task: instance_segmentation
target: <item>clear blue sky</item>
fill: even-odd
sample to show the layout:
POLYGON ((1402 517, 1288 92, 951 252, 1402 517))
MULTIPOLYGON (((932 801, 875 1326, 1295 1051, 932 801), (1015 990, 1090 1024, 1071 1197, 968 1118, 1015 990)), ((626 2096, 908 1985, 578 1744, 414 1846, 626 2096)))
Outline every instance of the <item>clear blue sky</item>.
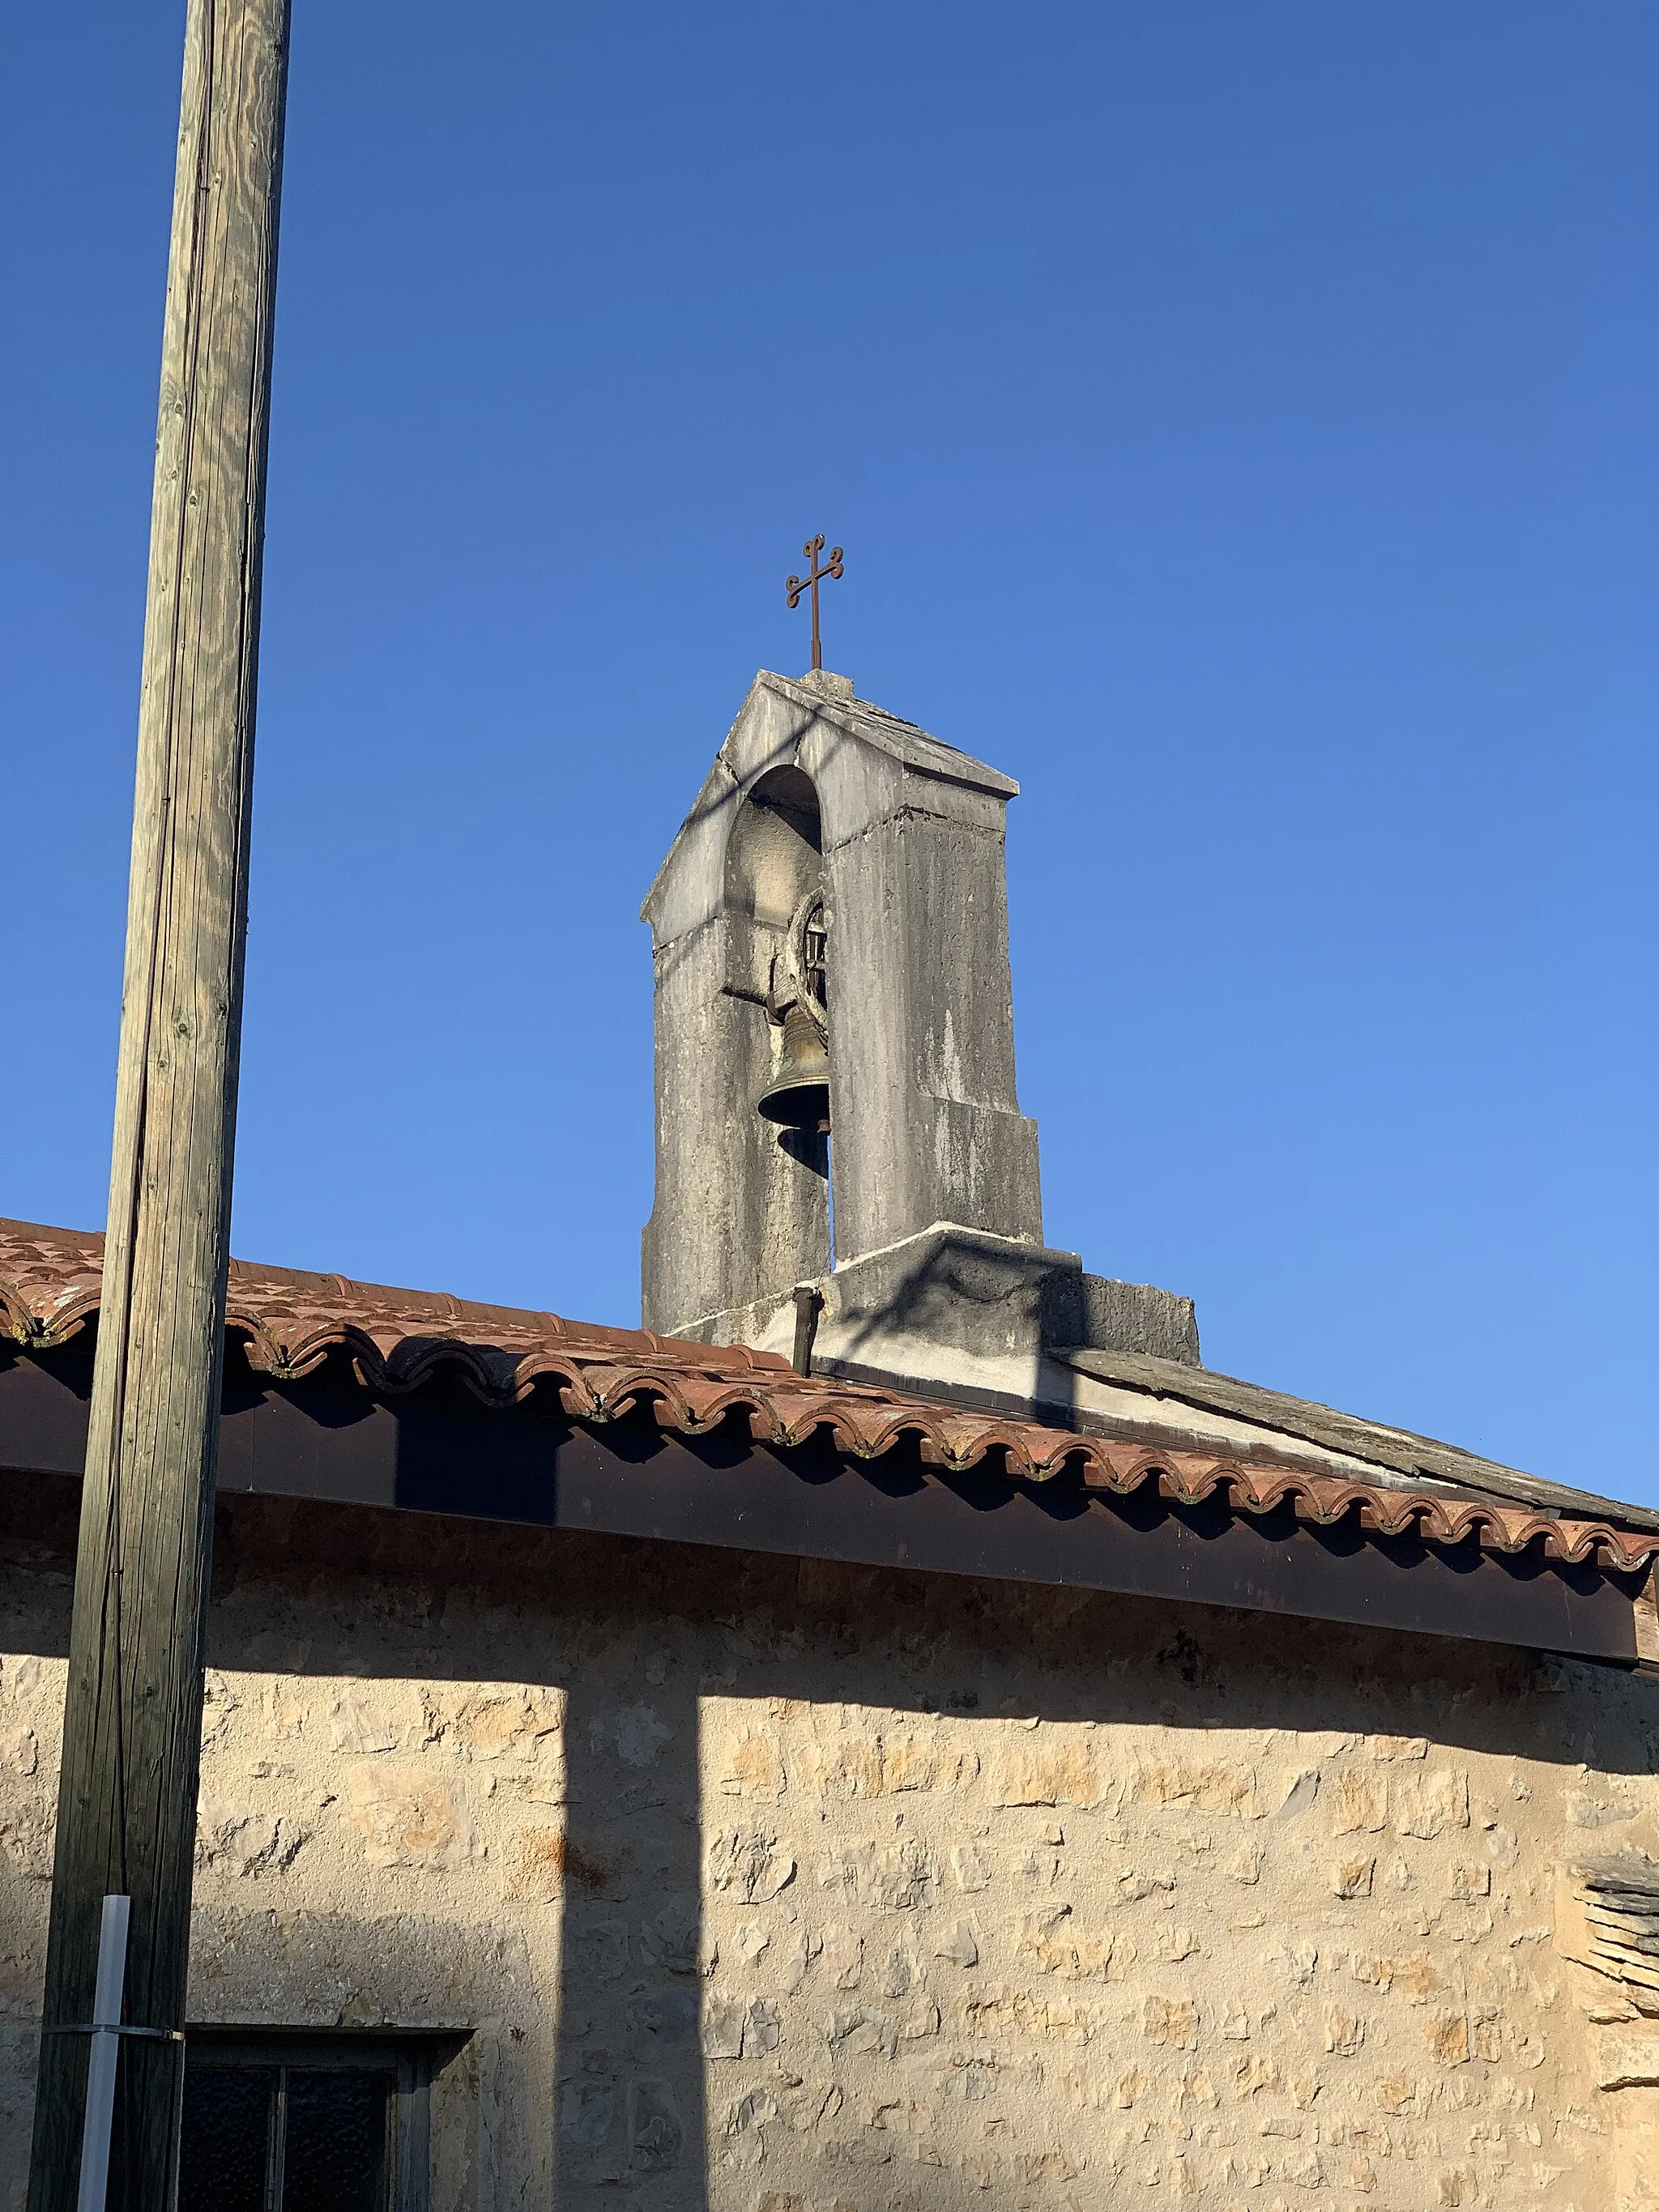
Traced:
MULTIPOLYGON (((808 639, 781 587, 810 531, 846 544, 847 579, 826 592, 827 659, 870 696, 1020 777, 1009 866, 1023 1104, 1042 1121, 1048 1236, 1096 1268, 1193 1293, 1210 1364, 1624 1495, 1655 1499, 1654 905, 1659 11, 1647 0, 1200 0, 1200 5, 442 6, 296 0, 283 214, 236 1234, 242 1255, 629 1322, 650 1185, 650 976, 637 903, 756 667, 804 668, 808 639)), ((9 14, 4 32, 3 737, 0 1212, 80 1225, 103 1219, 181 7, 100 0, 9 14)))

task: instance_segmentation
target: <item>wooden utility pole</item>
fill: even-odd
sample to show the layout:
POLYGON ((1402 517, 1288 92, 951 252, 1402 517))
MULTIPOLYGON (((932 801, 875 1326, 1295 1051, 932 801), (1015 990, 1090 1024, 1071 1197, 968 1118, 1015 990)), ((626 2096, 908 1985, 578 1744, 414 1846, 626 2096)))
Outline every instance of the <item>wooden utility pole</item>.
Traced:
MULTIPOLYGON (((118 1891, 131 1897, 125 2021, 167 2032, 183 2027, 202 1711, 202 1677, 220 1401, 247 889, 247 851, 289 0, 188 0, 179 151, 166 306, 110 1207, 73 1610, 29 2212, 72 2212, 88 2038, 63 2030, 91 2020, 101 1897, 118 1891)), ((175 2040, 122 2037, 110 2203, 127 2212, 168 2212, 183 2049, 175 2040)))

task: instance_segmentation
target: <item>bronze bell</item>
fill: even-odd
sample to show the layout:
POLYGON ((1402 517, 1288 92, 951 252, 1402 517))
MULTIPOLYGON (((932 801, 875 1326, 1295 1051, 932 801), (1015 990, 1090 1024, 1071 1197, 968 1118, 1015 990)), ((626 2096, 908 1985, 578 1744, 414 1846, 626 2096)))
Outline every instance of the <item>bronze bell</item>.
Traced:
POLYGON ((799 1004, 787 1008, 782 1023, 782 1054, 780 1066, 765 1084, 757 1100, 757 1110, 763 1117, 787 1127, 821 1132, 830 1127, 829 1062, 827 1049, 817 1024, 799 1004))

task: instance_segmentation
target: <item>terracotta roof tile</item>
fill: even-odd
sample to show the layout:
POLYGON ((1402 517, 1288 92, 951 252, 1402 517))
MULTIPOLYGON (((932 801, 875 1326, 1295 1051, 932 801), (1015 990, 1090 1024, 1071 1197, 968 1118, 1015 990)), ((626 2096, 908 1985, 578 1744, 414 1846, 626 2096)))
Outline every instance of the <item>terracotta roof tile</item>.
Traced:
MULTIPOLYGON (((1018 1479, 1042 1482, 1063 1475, 1124 1497, 1153 1485, 1163 1498, 1188 1505, 1220 1498, 1231 1512, 1261 1516, 1287 1509, 1301 1522, 1328 1528, 1349 1518, 1369 1532, 1517 1555, 1534 1547, 1547 1559, 1634 1571, 1659 1554, 1659 1534, 1474 1498, 1370 1484, 1195 1451, 1167 1449, 968 1409, 872 1386, 799 1376, 778 1355, 570 1321, 558 1316, 232 1261, 228 1297, 227 1330, 242 1339, 250 1367, 278 1381, 306 1376, 337 1349, 351 1355, 365 1388, 388 1394, 415 1390, 441 1370, 459 1374, 485 1403, 506 1407, 543 1388, 555 1389, 571 1419, 591 1425, 645 1411, 666 1431, 701 1436, 737 1416, 758 1443, 788 1449, 823 1432, 844 1456, 872 1460, 910 1440, 926 1464, 962 1474, 992 1458, 1018 1479)), ((96 1314, 100 1291, 103 1237, 0 1219, 0 1328, 21 1346, 45 1350, 65 1343, 96 1314)))

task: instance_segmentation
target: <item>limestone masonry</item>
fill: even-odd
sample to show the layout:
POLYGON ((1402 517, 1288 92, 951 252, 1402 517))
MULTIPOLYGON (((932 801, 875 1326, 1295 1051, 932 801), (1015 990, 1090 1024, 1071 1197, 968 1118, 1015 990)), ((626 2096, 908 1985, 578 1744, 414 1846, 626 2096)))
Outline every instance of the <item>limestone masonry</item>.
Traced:
MULTIPOLYGON (((1588 1965, 1577 1869, 1659 1860, 1647 1680, 1510 1652, 1062 1593, 245 1498, 222 1512, 204 1755, 191 2017, 201 2022, 457 2028, 467 2036, 434 2090, 434 2205, 616 2204, 769 2212, 1190 2205, 1198 2212, 1410 2212, 1438 2205, 1592 2212, 1651 2203, 1659 2034, 1648 1991, 1588 1965)), ((0 2204, 21 2206, 71 1566, 74 1486, 9 1494, 0 1586, 0 2204)))

